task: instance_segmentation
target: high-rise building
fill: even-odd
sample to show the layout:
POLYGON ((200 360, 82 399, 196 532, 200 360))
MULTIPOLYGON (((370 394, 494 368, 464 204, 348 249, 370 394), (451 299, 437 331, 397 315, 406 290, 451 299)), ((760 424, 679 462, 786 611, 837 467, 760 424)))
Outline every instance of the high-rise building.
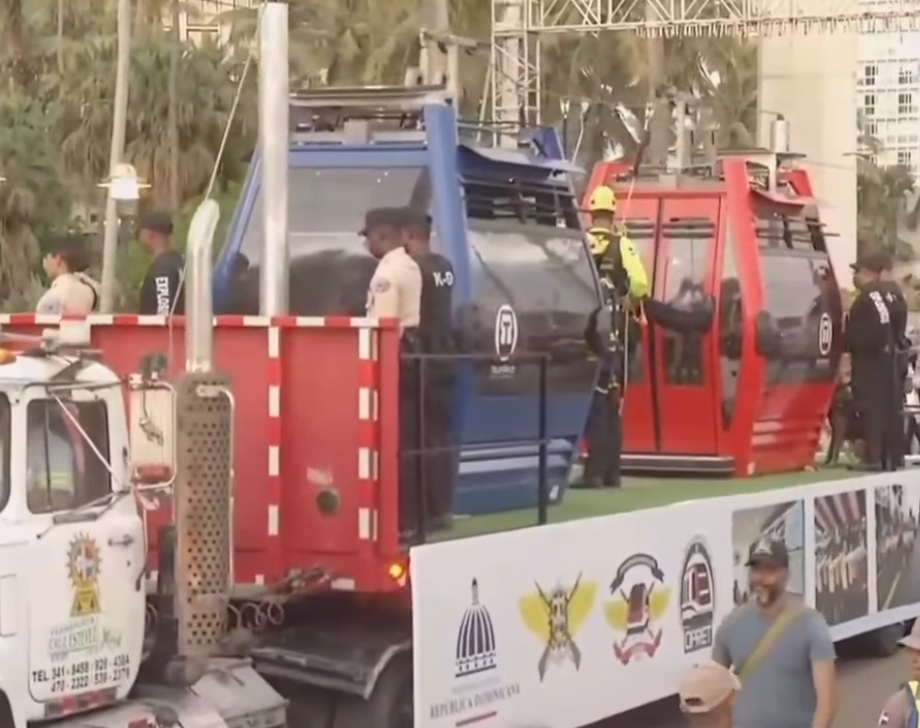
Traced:
POLYGON ((859 107, 862 113, 865 133, 881 142, 883 149, 876 161, 880 166, 903 165, 909 167, 916 177, 920 174, 920 33, 865 35, 859 38, 859 58, 857 82, 859 107))
MULTIPOLYGON (((209 37, 223 43, 228 40, 230 32, 230 25, 226 15, 234 10, 256 7, 259 0, 183 0, 180 6, 179 25, 181 38, 197 43, 209 37)), ((164 21, 167 27, 171 24, 171 16, 168 12, 164 21)))

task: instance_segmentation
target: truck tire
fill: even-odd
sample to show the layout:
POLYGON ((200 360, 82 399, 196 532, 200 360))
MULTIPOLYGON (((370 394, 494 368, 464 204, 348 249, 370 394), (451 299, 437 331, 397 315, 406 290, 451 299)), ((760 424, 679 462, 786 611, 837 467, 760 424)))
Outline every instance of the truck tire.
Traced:
POLYGON ((892 656, 899 648, 898 641, 905 636, 905 623, 896 623, 873 631, 863 635, 860 641, 860 646, 867 656, 882 658, 892 656))
POLYGON ((289 702, 287 713, 287 725, 291 728, 333 728, 333 707, 336 696, 328 690, 302 684, 284 683, 282 689, 277 682, 272 684, 289 702))
POLYGON ((404 654, 393 658, 380 675, 368 701, 356 696, 341 696, 337 704, 335 718, 332 728, 413 728, 414 724, 412 682, 412 655, 404 654))

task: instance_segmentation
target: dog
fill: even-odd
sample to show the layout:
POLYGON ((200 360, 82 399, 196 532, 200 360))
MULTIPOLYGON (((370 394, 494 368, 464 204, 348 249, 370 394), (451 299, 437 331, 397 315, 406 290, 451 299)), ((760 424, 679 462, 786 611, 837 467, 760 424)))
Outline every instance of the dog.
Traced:
POLYGON ((856 403, 851 381, 851 364, 848 355, 844 355, 839 366, 836 386, 827 420, 829 435, 829 442, 824 465, 836 465, 845 447, 852 455, 861 456, 865 437, 864 424, 856 403))
POLYGON ((849 444, 854 450, 861 449, 865 436, 862 418, 856 404, 851 385, 848 381, 838 381, 828 416, 828 422, 830 438, 825 460, 825 465, 836 465, 845 446, 849 444))

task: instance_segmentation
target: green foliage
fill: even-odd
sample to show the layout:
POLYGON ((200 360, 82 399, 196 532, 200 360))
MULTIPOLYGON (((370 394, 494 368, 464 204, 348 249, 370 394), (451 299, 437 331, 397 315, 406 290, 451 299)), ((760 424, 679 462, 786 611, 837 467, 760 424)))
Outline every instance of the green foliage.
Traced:
MULTIPOLYGON (((0 188, 0 296, 8 305, 33 305, 40 252, 64 231, 81 230, 98 243, 104 198, 97 185, 108 173, 117 47, 115 0, 0 0, 0 71, 6 87, 0 97, 0 174, 8 179, 0 188)), ((221 19, 231 25, 231 46, 180 43, 158 27, 157 19, 169 16, 174 0, 136 0, 125 155, 151 187, 141 209, 167 208, 177 187, 176 240, 183 247, 192 215, 209 184, 231 110, 238 95, 239 103, 212 191, 222 210, 218 241, 224 241, 255 142, 257 73, 253 64, 243 87, 238 84, 256 32, 256 10, 233 10, 221 19), (177 121, 180 163, 174 170, 168 122, 172 110, 177 121), (178 65, 176 96, 170 95, 170 64, 178 65)), ((668 88, 697 97, 696 122, 716 130, 718 146, 749 146, 756 126, 757 52, 752 41, 732 39, 644 39, 632 34, 549 36, 543 42, 542 77, 544 122, 559 123, 564 101, 570 102, 584 164, 589 165, 614 149, 633 154, 647 125, 648 101, 654 89, 668 88)), ((421 0, 289 0, 292 86, 401 83, 407 67, 419 61, 418 29, 433 26, 421 0)), ((907 256, 901 232, 915 228, 920 207, 904 206, 904 192, 914 186, 901 170, 879 170, 867 160, 860 160, 860 233, 863 240, 907 256)), ((121 305, 130 308, 150 260, 126 230, 118 250, 121 305)), ((483 40, 490 32, 491 0, 449 0, 453 32, 483 40)), ((483 100, 488 52, 465 53, 460 62, 461 110, 476 114, 483 100)), ((653 124, 659 146, 673 130, 653 124)), ((639 3, 636 14, 654 10, 639 3)))
MULTIPOLYGON (((217 202, 220 209, 220 219, 215 234, 215 254, 219 253, 226 238, 232 218, 241 195, 242 183, 230 183, 225 187, 212 194, 212 198, 217 202)), ((198 207, 205 199, 203 195, 190 200, 184 205, 175 222, 175 239, 177 246, 184 250, 187 243, 189 227, 193 216, 198 207)))
POLYGON ((47 142, 51 129, 41 103, 16 90, 0 97, 0 158, 3 162, 2 173, 6 180, 0 186, 0 295, 3 299, 24 295, 31 290, 35 267, 38 263, 42 238, 51 234, 63 224, 61 211, 69 208, 69 196, 57 173, 57 162, 53 148, 47 142))
POLYGON ((857 245, 860 252, 873 251, 884 251, 900 261, 910 261, 916 257, 916 251, 905 238, 905 233, 917 231, 919 206, 915 186, 915 180, 910 170, 905 166, 879 167, 874 160, 884 150, 881 142, 866 132, 865 121, 861 116, 858 120, 860 136, 858 142, 868 153, 858 158, 857 173, 857 245))

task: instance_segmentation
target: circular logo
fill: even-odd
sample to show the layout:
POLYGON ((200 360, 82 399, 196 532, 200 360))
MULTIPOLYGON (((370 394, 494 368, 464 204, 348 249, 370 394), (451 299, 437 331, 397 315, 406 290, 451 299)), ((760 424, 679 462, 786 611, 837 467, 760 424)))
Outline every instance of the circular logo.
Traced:
POLYGON ((513 355, 517 345, 518 337, 518 323, 516 315, 512 307, 506 304, 499 308, 496 317, 495 324, 494 341, 496 354, 501 362, 507 362, 513 355))
POLYGON ((685 554, 680 595, 681 599, 681 621, 684 634, 684 652, 689 653, 712 646, 715 600, 714 574, 708 550, 704 541, 697 536, 690 543, 685 554))
POLYGON ((833 328, 831 318, 829 314, 825 312, 821 316, 818 331, 818 340, 819 352, 821 356, 827 356, 831 351, 833 340, 833 328))

